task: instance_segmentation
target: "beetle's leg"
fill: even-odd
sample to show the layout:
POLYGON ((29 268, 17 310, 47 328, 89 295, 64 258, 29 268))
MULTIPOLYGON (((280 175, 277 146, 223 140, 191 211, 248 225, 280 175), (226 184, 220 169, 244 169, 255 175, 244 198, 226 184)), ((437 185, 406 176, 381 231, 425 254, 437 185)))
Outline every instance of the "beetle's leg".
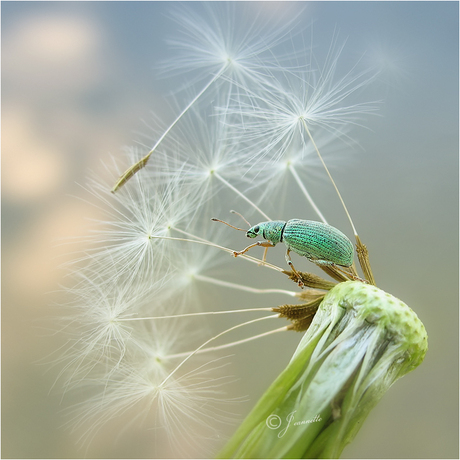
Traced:
MULTIPOLYGON (((367 280, 363 279, 356 275, 351 271, 352 272, 347 272, 347 271, 343 269, 339 266, 335 264, 332 264, 333 267, 339 271, 350 277, 352 277, 353 280, 362 282, 368 284, 370 283, 367 280)), ((348 268, 350 267, 345 267, 348 268)))
MULTIPOLYGON (((234 251, 233 254, 236 258, 239 255, 245 254, 247 251, 253 247, 257 246, 261 246, 267 248, 274 247, 274 244, 269 241, 257 241, 257 242, 247 247, 241 251, 234 251)), ((264 256, 263 263, 265 260, 265 254, 264 252, 264 256)))
POLYGON ((329 261, 327 261, 316 259, 311 259, 309 258, 310 261, 318 265, 319 266, 328 266, 333 268, 339 272, 345 275, 348 279, 352 279, 356 281, 360 281, 365 283, 368 284, 368 281, 364 280, 355 274, 351 268, 352 267, 343 267, 329 261), (350 271, 345 270, 350 268, 350 271))
POLYGON ((259 266, 262 265, 264 265, 266 260, 267 253, 270 246, 266 246, 264 251, 262 260, 259 264, 259 266))
POLYGON ((290 257, 290 249, 287 249, 286 256, 285 255, 286 261, 295 275, 296 275, 298 280, 298 284, 302 289, 304 285, 304 284, 300 275, 294 267, 292 261, 290 257))

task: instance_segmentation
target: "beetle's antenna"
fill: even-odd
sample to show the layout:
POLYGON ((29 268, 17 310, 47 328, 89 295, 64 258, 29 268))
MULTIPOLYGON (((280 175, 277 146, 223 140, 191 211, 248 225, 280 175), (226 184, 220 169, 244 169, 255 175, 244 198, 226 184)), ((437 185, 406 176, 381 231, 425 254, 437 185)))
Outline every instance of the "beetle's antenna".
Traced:
POLYGON ((229 212, 236 214, 242 218, 248 225, 250 228, 251 226, 252 225, 248 222, 249 221, 245 219, 243 215, 237 212, 237 211, 232 210, 229 212))
POLYGON ((236 227, 226 222, 216 218, 211 218, 212 221, 220 222, 223 223, 228 226, 234 229, 242 231, 247 232, 247 230, 239 228, 236 227))

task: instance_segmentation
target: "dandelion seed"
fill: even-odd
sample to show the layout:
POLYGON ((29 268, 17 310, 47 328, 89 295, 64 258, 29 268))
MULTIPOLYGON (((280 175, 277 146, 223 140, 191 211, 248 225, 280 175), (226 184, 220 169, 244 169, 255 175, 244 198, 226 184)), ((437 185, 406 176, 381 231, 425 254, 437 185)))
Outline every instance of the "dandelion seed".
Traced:
MULTIPOLYGON (((167 41, 176 51, 173 59, 163 65, 163 70, 169 76, 177 72, 183 75, 184 71, 194 72, 198 70, 205 74, 213 74, 223 67, 229 68, 227 75, 242 83, 251 84, 257 84, 270 73, 270 69, 278 65, 278 59, 274 54, 274 49, 291 37, 301 12, 284 8, 278 11, 270 17, 254 17, 245 6, 236 8, 232 3, 222 3, 211 7, 203 4, 203 11, 199 13, 193 8, 182 5, 171 13, 171 17, 180 27, 180 33, 174 38, 167 41)), ((189 78, 189 84, 195 81, 189 78)))
POLYGON ((195 212, 196 202, 190 195, 186 201, 182 197, 187 193, 176 178, 171 178, 168 184, 151 184, 147 186, 140 182, 135 183, 132 188, 125 188, 122 193, 115 195, 108 194, 104 183, 93 181, 88 187, 93 196, 98 199, 101 208, 108 218, 97 222, 97 227, 87 239, 88 243, 94 247, 88 249, 87 254, 72 262, 78 267, 86 263, 87 269, 94 270, 109 282, 127 275, 127 282, 131 279, 133 283, 167 273, 169 269, 169 260, 174 258, 179 248, 158 237, 169 235, 172 227, 182 225, 186 226, 195 212))
MULTIPOLYGON (((307 189, 302 178, 308 176, 309 188, 324 181, 324 169, 312 144, 298 145, 294 140, 293 144, 278 159, 270 156, 259 157, 252 167, 248 166, 244 179, 250 184, 244 188, 244 193, 248 194, 257 189, 259 202, 264 203, 279 199, 283 189, 289 183, 294 182, 299 188, 297 193, 305 199, 310 204, 313 211, 323 223, 328 223, 311 194, 307 189)), ((315 139, 323 157, 329 158, 333 166, 337 167, 345 163, 342 151, 338 146, 335 138, 328 133, 321 132, 315 139)), ((293 194, 293 189, 289 189, 289 193, 293 194)))
MULTIPOLYGON (((112 189, 114 193, 140 170, 145 167, 151 156, 174 127, 205 93, 229 71, 231 75, 243 82, 257 83, 261 78, 261 69, 266 69, 269 64, 265 62, 262 66, 260 62, 262 54, 267 53, 270 57, 270 51, 292 27, 292 21, 270 30, 264 22, 263 27, 252 27, 245 31, 243 40, 238 42, 232 28, 226 29, 226 34, 215 33, 224 29, 229 23, 228 11, 217 22, 217 28, 211 27, 192 11, 183 6, 180 11, 175 14, 176 21, 184 27, 185 40, 174 40, 170 42, 186 52, 186 59, 177 56, 174 60, 175 65, 179 65, 182 73, 187 64, 198 64, 200 68, 212 67, 211 77, 203 87, 181 112, 145 156, 122 174, 112 189), (213 68, 217 62, 218 68, 213 68)), ((211 8, 210 11, 212 19, 216 19, 211 8)), ((228 94, 232 92, 232 82, 228 94)), ((168 70, 172 70, 171 65, 168 70)))
POLYGON ((129 426, 141 427, 151 425, 152 421, 169 441, 171 451, 177 455, 182 455, 187 457, 210 454, 209 440, 213 438, 218 441, 218 432, 225 424, 234 422, 236 416, 228 410, 229 405, 233 407, 241 400, 226 398, 225 387, 233 382, 233 378, 222 375, 228 365, 222 358, 209 361, 160 386, 165 370, 151 359, 138 362, 136 367, 123 365, 107 379, 104 375, 91 381, 92 390, 98 389, 97 393, 84 403, 74 408, 76 414, 73 422, 74 430, 81 431, 81 442, 89 442, 108 421, 119 421, 124 424, 125 431, 129 426))
POLYGON ((102 368, 109 374, 122 363, 127 353, 140 346, 131 324, 122 321, 137 315, 141 306, 154 291, 158 295, 162 288, 155 289, 155 283, 147 287, 138 285, 136 289, 125 283, 107 283, 94 273, 89 273, 89 277, 79 272, 79 282, 75 288, 68 290, 74 297, 72 305, 72 313, 69 319, 73 328, 73 334, 70 338, 66 351, 61 360, 66 363, 62 372, 68 373, 66 387, 75 385, 94 371, 101 372, 102 368))
POLYGON ((303 127, 304 122, 312 129, 320 128, 337 138, 345 138, 351 142, 348 132, 350 125, 357 125, 359 120, 363 115, 375 112, 376 102, 362 103, 352 103, 351 96, 369 84, 376 75, 372 69, 357 70, 356 65, 343 76, 337 77, 336 72, 343 46, 336 47, 337 36, 332 42, 329 58, 322 69, 313 67, 313 62, 294 71, 287 72, 282 68, 275 72, 270 80, 266 80, 263 87, 257 88, 257 92, 250 93, 250 101, 240 97, 231 108, 224 107, 222 110, 237 120, 242 120, 240 124, 240 137, 244 137, 244 142, 251 147, 254 154, 250 159, 255 162, 259 157, 268 155, 276 159, 282 157, 297 136, 303 145, 309 142, 303 127))
POLYGON ((145 172, 144 176, 154 182, 167 183, 172 180, 181 184, 196 201, 195 207, 196 213, 190 217, 190 221, 200 219, 207 211, 209 217, 210 202, 214 198, 218 201, 224 201, 218 193, 226 189, 230 195, 234 194, 243 200, 265 218, 269 219, 267 215, 252 201, 248 198, 247 194, 237 188, 233 183, 241 183, 247 173, 245 165, 245 156, 241 152, 237 145, 229 146, 221 140, 228 138, 228 127, 225 114, 212 118, 212 125, 202 114, 193 109, 170 139, 170 148, 155 153, 153 159, 155 170, 145 172))

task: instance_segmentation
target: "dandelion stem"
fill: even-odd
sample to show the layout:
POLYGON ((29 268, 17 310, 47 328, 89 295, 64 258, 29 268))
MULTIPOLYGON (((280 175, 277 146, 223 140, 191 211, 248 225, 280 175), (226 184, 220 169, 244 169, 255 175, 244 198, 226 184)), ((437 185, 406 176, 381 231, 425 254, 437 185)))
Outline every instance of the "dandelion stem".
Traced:
POLYGON ((223 183, 236 193, 247 202, 255 209, 265 218, 268 220, 271 220, 259 207, 248 198, 240 191, 237 189, 232 185, 216 172, 214 172, 214 176, 223 183))
POLYGON ((182 230, 176 227, 170 227, 170 229, 182 234, 190 237, 198 241, 200 241, 204 243, 210 243, 210 241, 195 235, 184 230, 182 230))
POLYGON ((276 315, 265 316, 265 317, 256 319, 239 324, 228 329, 222 332, 211 338, 205 342, 186 357, 163 381, 159 386, 160 387, 164 386, 164 385, 179 369, 183 365, 192 357, 202 349, 209 343, 222 336, 223 335, 236 329, 253 323, 268 319, 278 318, 279 316, 277 313, 276 315))
POLYGON ((332 184, 333 185, 340 200, 347 216, 352 228, 354 235, 357 236, 358 234, 344 201, 325 163, 313 138, 309 130, 304 118, 302 118, 303 125, 316 151, 325 170, 332 184))
POLYGON ((294 297, 298 294, 294 291, 291 291, 279 289, 259 289, 248 286, 238 284, 216 279, 214 278, 208 277, 204 275, 195 274, 194 277, 199 280, 222 286, 244 291, 259 294, 263 294, 276 293, 285 294, 294 297))
MULTIPOLYGON (((196 353, 197 354, 219 350, 229 348, 234 346, 252 341, 257 339, 280 332, 287 331, 289 326, 284 326, 267 332, 252 336, 248 338, 214 347, 203 348, 196 353)), ((165 356, 164 359, 171 359, 186 356, 191 352, 185 352, 183 353, 179 353, 172 355, 165 356)))
MULTIPOLYGON (((174 230, 189 236, 197 239, 178 238, 172 237, 151 235, 150 238, 155 239, 161 239, 181 241, 189 242, 206 245, 220 249, 224 251, 233 255, 235 251, 231 249, 221 246, 199 237, 179 229, 171 227, 174 230)), ((241 257, 259 265, 263 263, 263 266, 267 266, 267 267, 280 272, 284 272, 284 269, 269 263, 248 255, 244 254, 239 254, 238 257, 241 257)))
POLYGON ((201 312, 189 313, 173 315, 155 316, 151 317, 143 317, 127 318, 119 319, 116 321, 142 321, 162 319, 170 319, 188 317, 198 316, 215 315, 226 314, 247 312, 258 311, 273 311, 272 307, 261 307, 259 308, 246 309, 234 310, 218 311, 212 312, 201 312))
POLYGON ((218 72, 214 76, 183 110, 161 136, 146 156, 145 156, 134 165, 127 169, 121 176, 111 191, 114 193, 122 186, 136 173, 146 165, 149 158, 163 140, 169 133, 171 130, 192 106, 223 73, 228 65, 227 61, 218 72))
POLYGON ((296 171, 291 163, 288 167, 298 185, 313 208, 323 222, 323 223, 327 224, 327 222, 325 218, 316 205, 305 187, 296 171))

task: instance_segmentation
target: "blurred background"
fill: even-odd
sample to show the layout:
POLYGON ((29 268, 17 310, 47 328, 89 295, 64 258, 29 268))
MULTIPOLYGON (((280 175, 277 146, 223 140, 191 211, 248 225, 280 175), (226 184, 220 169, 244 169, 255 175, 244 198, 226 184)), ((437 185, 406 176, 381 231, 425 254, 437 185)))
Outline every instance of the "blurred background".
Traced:
MULTIPOLYGON (((50 366, 48 356, 64 344, 65 338, 59 332, 59 288, 65 272, 58 267, 71 258, 70 251, 84 249, 83 243, 63 244, 67 239, 89 233, 90 219, 98 217, 98 209, 83 201, 90 196, 80 187, 90 170, 105 175, 103 165, 148 130, 152 111, 171 122, 175 114, 166 98, 178 80, 158 79, 157 64, 171 53, 163 39, 174 36, 175 23, 168 19, 169 2, 3 2, 2 7, 2 454, 3 458, 148 458, 156 455, 152 430, 101 431, 89 446, 78 444, 78 435, 65 427, 65 407, 79 398, 62 401, 62 389, 55 382, 60 369, 50 366)), ((343 456, 349 458, 458 458, 458 24, 458 2, 257 2, 245 5, 256 14, 288 8, 306 23, 313 23, 312 32, 319 54, 326 50, 335 31, 347 40, 344 59, 368 59, 385 67, 369 98, 383 101, 377 117, 372 117, 354 136, 363 148, 352 157, 350 164, 333 171, 363 240, 367 244, 378 286, 406 302, 424 322, 429 336, 429 350, 424 363, 394 386, 375 409, 343 456)), ((249 397, 248 403, 239 409, 243 416, 286 364, 301 336, 291 335, 248 344, 233 357, 235 374, 241 377, 238 392, 249 397)), ((342 213, 332 190, 326 187, 317 201, 324 213, 342 213)), ((240 277, 264 280, 265 274, 250 267, 240 277)), ((279 287, 291 287, 283 279, 279 287)))

